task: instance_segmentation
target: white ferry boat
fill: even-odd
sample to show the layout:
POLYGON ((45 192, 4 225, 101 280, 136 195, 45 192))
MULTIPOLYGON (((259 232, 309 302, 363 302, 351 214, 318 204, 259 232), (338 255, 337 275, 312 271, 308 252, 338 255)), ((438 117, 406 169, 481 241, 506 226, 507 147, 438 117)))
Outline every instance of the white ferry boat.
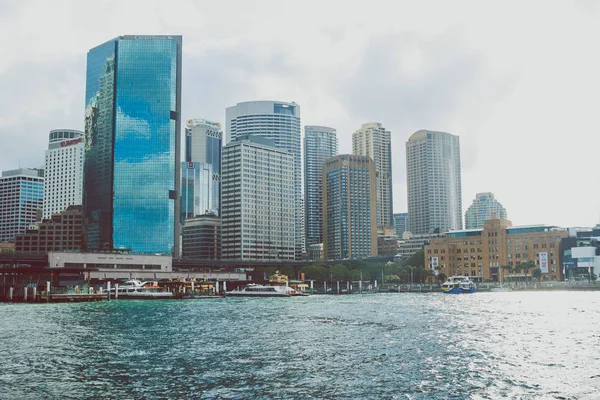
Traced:
POLYGON ((475 291, 475 286, 469 277, 463 276, 453 276, 448 278, 448 280, 442 284, 442 292, 449 294, 472 293, 476 292, 475 291))
POLYGON ((276 286, 253 284, 247 284, 244 288, 240 290, 236 289, 225 293, 226 296, 237 297, 289 297, 294 295, 295 290, 289 287, 285 286, 276 286))
POLYGON ((110 293, 112 297, 120 299, 168 299, 173 298, 173 293, 168 291, 163 291, 162 288, 151 282, 143 282, 133 279, 125 282, 124 284, 120 284, 117 288, 111 288, 110 293))

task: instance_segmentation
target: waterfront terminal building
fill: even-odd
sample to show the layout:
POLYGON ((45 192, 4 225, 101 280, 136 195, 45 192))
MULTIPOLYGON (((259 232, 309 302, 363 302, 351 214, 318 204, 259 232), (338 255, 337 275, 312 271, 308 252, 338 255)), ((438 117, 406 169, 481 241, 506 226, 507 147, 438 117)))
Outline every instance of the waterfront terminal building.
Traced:
POLYGON ((445 237, 433 239, 424 247, 425 266, 429 268, 436 274, 442 272, 447 276, 462 275, 469 276, 476 280, 496 281, 515 280, 525 280, 525 271, 511 272, 514 267, 525 261, 533 261, 536 265, 526 273, 531 278, 532 269, 540 267, 543 280, 557 280, 561 278, 560 252, 561 240, 568 236, 568 230, 554 226, 538 225, 513 227, 509 220, 496 218, 487 220, 483 229, 470 229, 446 232, 445 237))

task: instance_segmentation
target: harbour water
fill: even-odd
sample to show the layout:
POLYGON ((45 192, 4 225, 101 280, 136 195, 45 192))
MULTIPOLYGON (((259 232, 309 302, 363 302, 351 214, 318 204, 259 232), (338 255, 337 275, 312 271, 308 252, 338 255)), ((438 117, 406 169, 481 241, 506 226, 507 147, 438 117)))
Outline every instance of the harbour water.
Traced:
POLYGON ((136 300, 69 304, 0 304, 0 399, 79 398, 322 399, 499 399, 503 398, 540 399, 596 399, 600 390, 600 294, 567 292, 517 293, 513 292, 466 295, 420 294, 389 294, 287 298, 141 301, 136 300))

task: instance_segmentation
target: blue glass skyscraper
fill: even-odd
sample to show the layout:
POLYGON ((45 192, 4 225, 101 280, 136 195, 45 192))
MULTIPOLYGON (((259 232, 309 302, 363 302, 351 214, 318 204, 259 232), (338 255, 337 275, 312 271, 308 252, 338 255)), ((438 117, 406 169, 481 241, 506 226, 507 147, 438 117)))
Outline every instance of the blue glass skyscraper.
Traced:
POLYGON ((179 213, 180 149, 181 66, 182 36, 121 36, 89 50, 87 61, 85 134, 86 138, 84 173, 84 207, 88 230, 88 247, 92 249, 109 249, 126 248, 137 253, 179 253, 179 213))

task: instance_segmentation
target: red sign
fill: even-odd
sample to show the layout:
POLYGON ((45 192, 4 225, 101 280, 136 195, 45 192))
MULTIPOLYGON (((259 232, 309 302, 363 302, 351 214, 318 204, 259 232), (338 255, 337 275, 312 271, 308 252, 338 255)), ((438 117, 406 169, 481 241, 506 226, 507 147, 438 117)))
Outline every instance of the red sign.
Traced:
POLYGON ((80 138, 68 140, 61 142, 61 147, 64 147, 79 143, 81 143, 83 140, 84 139, 80 137, 80 138))

